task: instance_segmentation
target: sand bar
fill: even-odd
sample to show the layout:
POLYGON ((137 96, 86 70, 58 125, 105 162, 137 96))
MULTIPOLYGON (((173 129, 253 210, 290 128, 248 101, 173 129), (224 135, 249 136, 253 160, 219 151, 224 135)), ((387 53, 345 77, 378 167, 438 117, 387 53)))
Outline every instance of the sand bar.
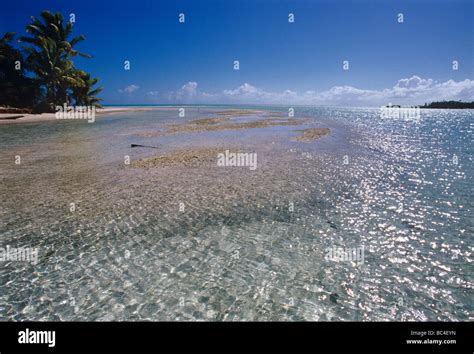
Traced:
POLYGON ((173 135, 183 133, 195 133, 216 131, 235 130, 245 129, 266 128, 276 126, 292 126, 304 124, 307 121, 303 119, 272 118, 268 118, 247 122, 227 122, 227 118, 206 118, 196 120, 181 124, 169 124, 166 131, 162 131, 142 133, 137 134, 138 136, 147 137, 156 137, 173 135))

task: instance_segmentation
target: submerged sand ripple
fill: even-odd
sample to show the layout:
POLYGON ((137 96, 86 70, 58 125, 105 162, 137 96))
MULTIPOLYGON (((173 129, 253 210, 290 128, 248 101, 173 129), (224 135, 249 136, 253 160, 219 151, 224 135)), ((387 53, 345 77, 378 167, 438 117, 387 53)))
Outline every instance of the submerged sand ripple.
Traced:
POLYGON ((232 110, 219 111, 215 113, 216 115, 223 116, 227 116, 234 117, 250 115, 257 114, 261 114, 262 112, 263 111, 253 110, 242 110, 230 109, 232 110))
POLYGON ((309 141, 318 139, 323 136, 327 135, 330 133, 330 129, 326 128, 307 128, 309 129, 300 130, 298 131, 303 133, 299 136, 295 138, 295 140, 300 141, 308 142, 309 141))
POLYGON ((168 167, 173 167, 177 166, 182 167, 201 167, 204 165, 208 165, 212 163, 216 163, 218 154, 223 152, 223 148, 199 148, 197 149, 191 149, 174 151, 166 154, 167 155, 153 156, 135 161, 131 163, 132 168, 140 168, 144 169, 168 167))
POLYGON ((284 126, 301 125, 305 123, 306 119, 287 118, 283 118, 269 118, 247 122, 227 122, 229 118, 207 118, 194 120, 183 124, 174 124, 168 125, 168 129, 165 131, 141 133, 138 136, 149 137, 167 136, 182 133, 194 133, 218 131, 247 129, 266 128, 276 126, 284 126))

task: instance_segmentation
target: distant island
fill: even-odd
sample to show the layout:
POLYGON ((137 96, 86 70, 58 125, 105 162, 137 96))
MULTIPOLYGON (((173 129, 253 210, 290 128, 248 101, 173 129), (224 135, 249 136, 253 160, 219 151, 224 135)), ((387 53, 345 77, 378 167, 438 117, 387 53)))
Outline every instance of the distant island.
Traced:
POLYGON ((474 101, 470 102, 454 101, 440 101, 436 102, 426 103, 421 106, 410 106, 402 107, 401 105, 393 104, 389 104, 381 107, 386 108, 397 108, 401 109, 406 108, 415 108, 438 109, 474 109, 474 101))
POLYGON ((420 108, 424 108, 445 109, 474 109, 474 101, 470 102, 454 101, 440 101, 438 102, 432 102, 428 104, 426 103, 422 106, 420 106, 420 108))

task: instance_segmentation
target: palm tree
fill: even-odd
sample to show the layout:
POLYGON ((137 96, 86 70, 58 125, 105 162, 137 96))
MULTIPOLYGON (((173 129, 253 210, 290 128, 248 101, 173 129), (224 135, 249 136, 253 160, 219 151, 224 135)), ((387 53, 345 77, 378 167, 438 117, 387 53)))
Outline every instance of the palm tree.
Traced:
POLYGON ((96 88, 94 90, 93 86, 95 86, 99 80, 98 78, 91 78, 90 74, 83 71, 79 71, 78 73, 80 77, 84 84, 81 86, 76 86, 72 88, 72 93, 71 95, 74 99, 76 105, 89 106, 94 106, 99 108, 103 108, 100 104, 101 99, 97 98, 96 95, 100 93, 103 89, 102 87, 96 88))
POLYGON ((32 37, 20 37, 21 42, 30 44, 33 46, 23 46, 27 56, 26 63, 28 67, 35 75, 45 88, 46 92, 46 103, 49 109, 54 110, 55 105, 69 104, 68 92, 75 87, 80 87, 84 85, 84 81, 82 80, 71 59, 78 56, 90 58, 90 55, 79 52, 74 47, 86 38, 81 35, 68 40, 72 32, 73 26, 71 22, 64 23, 63 17, 60 12, 53 14, 47 10, 41 13, 42 21, 32 16, 32 21, 25 29, 32 37))
POLYGON ((36 98, 39 96, 39 86, 33 79, 29 78, 25 75, 25 70, 22 64, 24 60, 22 54, 18 49, 14 48, 12 44, 15 34, 14 32, 7 32, 0 39, 0 105, 3 105, 22 108, 34 106, 36 98))
POLYGON ((11 45, 11 43, 16 33, 14 32, 6 32, 2 38, 0 38, 0 60, 10 59, 14 59, 18 57, 18 51, 14 49, 11 45))

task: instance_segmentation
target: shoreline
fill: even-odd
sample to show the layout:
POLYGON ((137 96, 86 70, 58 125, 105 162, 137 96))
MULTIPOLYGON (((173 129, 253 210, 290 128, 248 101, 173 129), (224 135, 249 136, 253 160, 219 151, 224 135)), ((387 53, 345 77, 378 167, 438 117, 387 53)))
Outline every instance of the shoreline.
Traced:
MULTIPOLYGON (((31 123, 53 121, 59 121, 64 120, 56 118, 56 113, 43 113, 39 114, 27 113, 0 113, 0 125, 7 124, 12 124, 31 123)), ((127 112, 134 112, 149 111, 155 109, 154 107, 143 107, 137 106, 131 107, 116 106, 112 107, 101 108, 96 110, 96 119, 103 115, 127 112)))
MULTIPOLYGON (((0 113, 0 125, 47 122, 59 120, 65 120, 63 119, 57 119, 54 113, 0 113)), ((107 114, 111 114, 129 112, 139 112, 157 110, 173 110, 177 109, 177 106, 171 105, 166 105, 162 106, 109 106, 102 108, 96 110, 97 118, 107 114)), ((457 109, 455 108, 432 108, 419 106, 423 109, 457 109)), ((190 105, 189 107, 210 107, 207 105, 190 105)), ((239 110, 234 105, 230 110, 239 110)), ((224 107, 227 105, 215 105, 220 107, 224 107)), ((462 108, 462 110, 469 109, 471 108, 462 108)), ((262 111, 255 109, 251 109, 257 111, 262 111)), ((377 107, 369 107, 374 109, 377 107)))
MULTIPOLYGON (((0 125, 12 124, 31 123, 39 122, 58 121, 65 120, 56 118, 55 113, 0 113, 0 125)), ((179 108, 178 106, 169 105, 159 106, 122 106, 119 105, 115 106, 109 106, 102 108, 98 108, 96 111, 96 118, 100 118, 102 115, 119 113, 130 112, 139 112, 157 110, 175 110, 179 108)), ((239 110, 236 108, 230 108, 230 110, 239 110)), ((191 105, 186 107, 199 107, 191 105)), ((252 110, 257 112, 259 110, 252 110)), ((206 105, 201 107, 207 107, 206 105)))

